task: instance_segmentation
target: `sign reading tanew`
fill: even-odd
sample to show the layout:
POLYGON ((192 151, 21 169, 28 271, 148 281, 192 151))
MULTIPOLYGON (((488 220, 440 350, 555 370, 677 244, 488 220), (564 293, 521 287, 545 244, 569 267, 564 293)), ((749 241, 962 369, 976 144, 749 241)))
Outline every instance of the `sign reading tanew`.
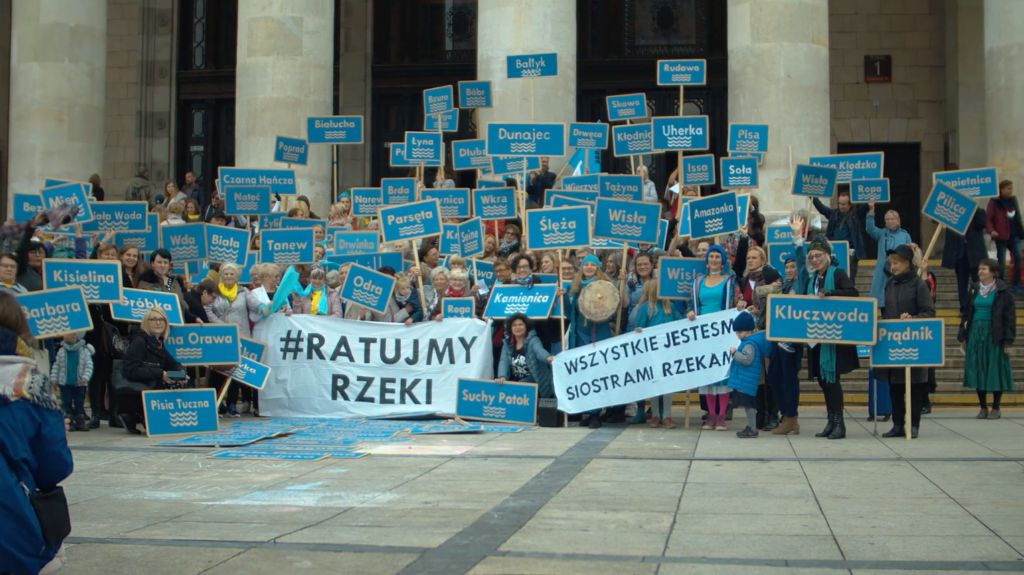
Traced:
POLYGON ((876 341, 876 322, 877 300, 873 298, 823 297, 773 294, 768 297, 766 331, 768 340, 775 341, 800 342, 825 344, 874 345, 876 341))

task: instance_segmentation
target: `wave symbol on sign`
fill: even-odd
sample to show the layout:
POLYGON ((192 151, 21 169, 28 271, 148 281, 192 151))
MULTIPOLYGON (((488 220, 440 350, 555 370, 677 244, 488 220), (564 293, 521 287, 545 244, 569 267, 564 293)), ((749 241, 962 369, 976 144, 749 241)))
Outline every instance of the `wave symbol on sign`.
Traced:
POLYGON ((639 225, 635 226, 627 224, 612 224, 610 228, 612 234, 630 236, 638 236, 641 232, 643 228, 639 225))
POLYGON ((209 247, 209 259, 218 262, 233 262, 237 260, 239 255, 239 249, 217 246, 209 247))
POLYGON ((147 310, 146 308, 132 307, 130 311, 131 317, 134 319, 139 319, 141 320, 144 316, 147 310))
POLYGON ((178 348, 175 353, 176 359, 180 361, 184 359, 198 359, 202 358, 203 352, 201 348, 178 348))
POLYGON ((96 285, 80 285, 86 298, 90 300, 98 299, 100 296, 100 286, 96 285))
POLYGON ((632 141, 627 144, 627 150, 631 151, 644 150, 648 149, 649 143, 645 138, 644 140, 632 141))
POLYGON ((486 105, 486 97, 480 96, 465 96, 465 102, 468 107, 482 106, 486 105))
POLYGON ((524 313, 528 310, 529 304, 506 304, 505 310, 507 314, 511 315, 517 313, 524 313))
POLYGON ((563 233, 553 232, 542 233, 542 237, 545 243, 549 244, 570 242, 575 237, 573 233, 568 231, 563 233))
POLYGON ((398 229, 399 234, 403 236, 407 236, 415 234, 421 234, 425 232, 425 228, 423 223, 412 224, 414 225, 404 226, 399 226, 398 229))
POLYGON ((724 229, 724 218, 709 218, 705 223, 705 233, 712 233, 720 231, 724 229))
POLYGON ((235 204, 236 210, 243 211, 254 211, 258 209, 258 202, 254 201, 244 201, 242 202, 238 202, 235 204))
POLYGON ((274 255, 274 259, 273 263, 282 264, 293 264, 300 263, 302 259, 301 252, 295 251, 297 252, 278 252, 274 255))
POLYGON ((687 148, 691 147, 692 143, 692 138, 688 136, 683 136, 679 137, 668 137, 667 140, 668 146, 674 148, 687 148))
POLYGON ((813 195, 819 195, 824 193, 826 188, 826 184, 805 184, 802 189, 806 194, 813 195))
POLYGON ((64 317, 42 318, 36 321, 37 330, 42 333, 50 333, 70 331, 70 321, 65 315, 64 317))
POLYGON ((596 147, 596 140, 592 138, 581 138, 577 140, 577 147, 596 147))
POLYGON ((741 176, 743 177, 733 176, 731 180, 732 185, 752 185, 752 178, 749 176, 741 176))
POLYGON ((536 152, 536 144, 531 142, 527 143, 511 143, 510 148, 512 152, 536 152))
POLYGON ((843 180, 847 180, 852 179, 853 171, 852 169, 848 170, 841 170, 837 172, 838 179, 843 180))
POLYGON ((506 214, 506 210, 505 206, 485 206, 481 209, 484 216, 502 216, 506 214))
POLYGON ((286 152, 282 154, 282 159, 292 162, 298 162, 298 153, 294 152, 286 152))
POLYGON ((935 214, 941 218, 951 223, 955 224, 959 222, 960 218, 960 214, 956 213, 942 205, 940 205, 935 208, 935 214))
POLYGON ((324 134, 327 139, 344 139, 347 134, 347 130, 337 130, 335 131, 326 131, 324 134))
POLYGON ((431 112, 440 112, 444 110, 447 106, 446 102, 435 103, 429 104, 429 108, 431 112))
POLYGON ((842 324, 812 323, 808 323, 807 337, 811 339, 828 340, 837 340, 842 338, 843 327, 842 324))
POLYGON ((613 199, 626 200, 633 200, 633 194, 626 192, 613 192, 612 197, 613 199))
POLYGON ((470 163, 474 166, 487 166, 490 162, 490 158, 487 156, 475 156, 477 157, 472 157, 470 163))
POLYGON ((170 250, 173 254, 173 258, 178 260, 185 259, 193 259, 198 258, 199 252, 198 246, 195 245, 191 246, 181 246, 171 247, 170 250))
POLYGON ((919 360, 919 350, 912 348, 895 348, 888 351, 888 358, 890 361, 909 360, 919 360))
POLYGON ((443 206, 440 208, 440 212, 443 217, 458 217, 458 213, 459 211, 458 207, 454 206, 443 206))
POLYGON ((521 77, 536 77, 540 76, 541 72, 542 71, 538 68, 534 69, 524 70, 521 73, 521 77))
POLYGON ((681 82, 687 82, 691 81, 691 74, 672 74, 671 77, 672 81, 681 82))
POLYGON ((185 412, 169 412, 170 425, 173 427, 190 427, 198 425, 199 411, 187 411, 185 412))
POLYGON ((351 298, 370 307, 376 307, 380 298, 380 295, 375 295, 363 290, 354 290, 351 298))
POLYGON ((504 418, 506 413, 506 408, 500 407, 486 406, 482 406, 482 416, 487 417, 500 418, 504 418))
POLYGON ((410 153, 411 158, 430 159, 434 157, 434 151, 430 149, 415 149, 410 153))

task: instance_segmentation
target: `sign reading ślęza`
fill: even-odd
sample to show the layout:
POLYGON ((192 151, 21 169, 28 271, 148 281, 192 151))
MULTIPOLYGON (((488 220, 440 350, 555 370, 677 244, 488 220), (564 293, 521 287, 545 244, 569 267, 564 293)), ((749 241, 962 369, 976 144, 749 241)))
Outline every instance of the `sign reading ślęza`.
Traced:
POLYGON ((768 298, 767 309, 766 335, 769 340, 826 344, 874 345, 876 341, 876 322, 877 300, 873 298, 828 297, 822 298, 816 296, 771 294, 768 298))

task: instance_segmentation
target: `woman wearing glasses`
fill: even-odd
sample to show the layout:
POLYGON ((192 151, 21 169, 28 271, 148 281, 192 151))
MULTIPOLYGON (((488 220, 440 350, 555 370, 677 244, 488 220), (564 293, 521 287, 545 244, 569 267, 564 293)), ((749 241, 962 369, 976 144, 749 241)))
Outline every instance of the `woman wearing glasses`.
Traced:
MULTIPOLYGON (((140 327, 135 329, 124 355, 123 377, 129 382, 139 384, 151 390, 165 388, 174 382, 167 372, 184 371, 184 367, 164 348, 164 341, 169 331, 168 319, 162 309, 154 307, 148 310, 144 316, 140 327)), ((138 435, 142 433, 137 427, 138 423, 144 423, 143 409, 141 392, 134 389, 120 388, 118 400, 116 404, 117 417, 128 434, 138 435)))

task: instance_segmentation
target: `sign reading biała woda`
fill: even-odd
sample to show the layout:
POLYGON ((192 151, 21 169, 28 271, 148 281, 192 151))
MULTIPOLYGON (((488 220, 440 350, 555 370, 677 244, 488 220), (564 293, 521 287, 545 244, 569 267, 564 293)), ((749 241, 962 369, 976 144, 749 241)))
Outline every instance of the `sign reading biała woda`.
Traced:
POLYGON ((758 153, 762 154, 768 152, 769 130, 769 124, 751 124, 729 123, 728 152, 758 153))
POLYGON ((264 231, 260 234, 261 252, 261 262, 266 263, 275 263, 281 265, 290 265, 302 263, 312 263, 314 259, 314 231, 310 229, 277 229, 264 231))
POLYGON ((522 123, 518 124, 500 123, 492 123, 487 126, 487 154, 493 156, 565 156, 566 130, 565 124, 543 123, 522 123))
POLYGON ((851 200, 852 203, 866 203, 873 201, 885 203, 890 201, 890 190, 888 177, 887 178, 874 179, 854 180, 850 182, 851 200))
POLYGON ((120 261, 94 260, 69 260, 47 258, 42 261, 44 288, 49 290, 72 287, 80 287, 88 303, 113 303, 120 302, 122 298, 122 277, 120 261))
POLYGON ((690 220, 690 236, 696 239, 735 232, 739 227, 736 196, 735 192, 728 192, 692 200, 688 204, 690 220))
POLYGON ((677 299, 690 300, 693 284, 698 274, 706 272, 706 262, 700 258, 664 257, 658 259, 658 297, 666 299, 677 299))
POLYGON ((147 437, 180 434, 188 434, 219 431, 216 390, 212 388, 203 389, 190 389, 147 391, 142 392, 147 437))
POLYGON ((159 307, 166 314, 171 325, 180 325, 184 323, 179 300, 177 295, 173 293, 127 288, 122 288, 122 302, 110 304, 111 315, 114 320, 140 323, 146 312, 153 307, 159 307))
POLYGON ((600 197, 596 199, 593 237, 622 241, 632 241, 641 243, 652 244, 657 242, 659 230, 661 203, 636 202, 623 200, 614 200, 600 197))
POLYGON ((654 141, 651 123, 613 126, 612 130, 613 140, 613 155, 619 157, 635 155, 650 154, 654 152, 654 141))
POLYGON ((816 296, 772 294, 768 297, 766 335, 769 340, 774 341, 856 345, 874 345, 876 340, 876 323, 877 299, 871 298, 827 297, 822 299, 816 296))
POLYGON ((41 339, 61 336, 66 333, 74 331, 79 332, 91 331, 93 327, 84 292, 78 287, 65 287, 15 295, 28 324, 30 331, 35 338, 41 339))
POLYGON ((878 334, 877 341, 871 349, 871 367, 940 367, 944 366, 945 340, 945 321, 941 318, 896 320, 878 320, 878 334))
POLYGON ((456 415, 465 419, 532 425, 536 422, 537 384, 509 382, 498 384, 491 380, 480 380, 459 378, 458 383, 458 391, 456 415))
POLYGON ((557 286, 553 284, 535 284, 528 290, 527 286, 513 285, 506 285, 496 286, 493 290, 482 317, 493 318, 506 318, 517 313, 521 313, 532 319, 544 319, 548 317, 556 299, 557 286))
POLYGON ((528 210, 525 215, 528 241, 530 250, 567 249, 573 249, 590 246, 590 209, 586 207, 566 207, 541 210, 528 210))
POLYGON ((160 227, 161 246, 170 252, 173 262, 200 260, 207 259, 206 224, 199 223, 160 227))
POLYGON ((800 164, 796 166, 792 187, 792 195, 817 197, 822 198, 830 198, 834 195, 837 182, 836 169, 829 166, 820 166, 800 164))
POLYGON ((271 194, 288 195, 294 195, 298 193, 295 172, 289 169, 219 167, 219 179, 222 187, 235 186, 269 186, 271 194))
POLYGON ((491 81, 461 81, 458 83, 459 89, 459 108, 489 108, 492 106, 491 89, 491 81))
POLYGON ((884 152, 868 152, 866 153, 844 154, 814 157, 810 157, 808 163, 813 166, 827 166, 837 170, 837 183, 848 183, 853 180, 868 179, 878 179, 883 177, 884 152))
POLYGON ((668 116, 666 117, 654 117, 651 122, 653 133, 653 146, 655 150, 664 151, 670 150, 687 151, 701 151, 709 149, 709 121, 708 116, 668 116))
POLYGON ((201 325, 190 324, 170 327, 168 335, 164 341, 165 348, 182 365, 225 365, 236 364, 241 360, 240 352, 238 326, 233 324, 207 324, 201 325))
POLYGON ((992 167, 933 173, 933 183, 941 182, 951 187, 967 197, 976 198, 993 198, 998 196, 998 183, 996 168, 992 167))
POLYGON ((206 225, 206 231, 207 253, 209 261, 217 263, 233 263, 240 266, 245 264, 248 256, 249 236, 249 230, 224 226, 206 225))
POLYGON ((657 85, 662 86, 673 85, 677 86, 698 85, 706 85, 706 60, 700 59, 693 60, 658 60, 657 65, 657 85))
POLYGON ((643 329, 641 333, 630 333, 558 354, 552 363, 553 381, 559 409, 568 413, 578 413, 613 405, 619 405, 663 394, 688 390, 727 379, 732 360, 730 347, 740 347, 733 330, 733 322, 738 313, 734 309, 721 312, 698 316, 693 322, 679 321, 643 329))
POLYGON ((356 264, 349 266, 348 274, 339 294, 342 299, 357 305, 363 306, 379 313, 385 313, 395 285, 395 278, 356 264))
POLYGON ((474 140, 462 140, 452 142, 452 168, 455 170, 465 170, 478 169, 491 166, 491 161, 486 152, 486 139, 476 139, 474 140))
POLYGON ((936 182, 923 208, 922 213, 959 234, 964 235, 969 227, 977 205, 974 200, 958 192, 949 186, 941 182, 936 182))
MULTIPOLYGON (((143 232, 147 230, 148 221, 147 217, 148 205, 145 201, 123 202, 95 202, 89 202, 93 217, 93 221, 83 224, 82 229, 83 233, 93 233, 103 231, 130 232, 143 232)), ((122 236, 118 235, 118 240, 122 236)))
POLYGON ((606 149, 608 145, 609 125, 602 123, 569 123, 568 147, 588 149, 606 149))
POLYGON ((516 55, 507 57, 507 78, 511 79, 545 77, 558 75, 557 62, 557 53, 548 53, 546 54, 516 55))
POLYGON ((302 139, 277 136, 275 142, 274 157, 274 161, 280 163, 303 165, 307 165, 308 151, 308 145, 306 141, 302 139))
POLYGON ((429 236, 440 235, 441 227, 440 209, 437 200, 427 200, 402 205, 383 207, 379 210, 382 236, 385 243, 417 239, 429 236))
POLYGON ((647 108, 646 97, 644 93, 629 94, 612 96, 606 96, 607 113, 609 121, 619 121, 639 119, 647 117, 647 108))
POLYGON ((363 116, 334 116, 332 117, 308 117, 307 122, 307 139, 310 144, 363 144, 363 116))

